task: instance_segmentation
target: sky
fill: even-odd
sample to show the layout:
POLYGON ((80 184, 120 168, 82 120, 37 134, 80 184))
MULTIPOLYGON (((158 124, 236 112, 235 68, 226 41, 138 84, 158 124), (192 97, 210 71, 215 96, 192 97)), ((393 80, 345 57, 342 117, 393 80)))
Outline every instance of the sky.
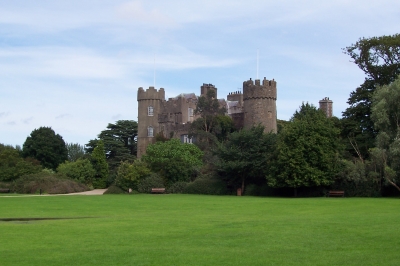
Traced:
POLYGON ((303 0, 238 0, 167 1, 81 0, 56 1, 52 0, 1 0, 0 5, 0 143, 12 145, 22 145, 33 130, 42 127, 50 127, 68 143, 78 143, 82 145, 93 139, 111 123, 121 120, 137 120, 137 91, 139 87, 147 88, 151 86, 165 89, 167 98, 190 92, 200 95, 200 86, 204 83, 214 84, 218 89, 218 98, 225 98, 229 92, 241 90, 243 81, 259 78, 276 79, 278 88, 277 109, 277 119, 288 120, 304 101, 318 106, 318 101, 328 96, 333 102, 333 114, 341 119, 344 110, 348 107, 347 100, 351 92, 364 81, 365 75, 342 50, 362 38, 400 33, 400 0, 345 0, 325 1, 303 0))

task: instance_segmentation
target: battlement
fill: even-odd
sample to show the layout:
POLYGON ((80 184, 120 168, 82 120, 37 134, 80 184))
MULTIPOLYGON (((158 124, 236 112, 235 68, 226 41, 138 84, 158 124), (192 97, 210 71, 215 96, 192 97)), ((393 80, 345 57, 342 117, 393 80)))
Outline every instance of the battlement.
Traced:
POLYGON ((243 96, 244 100, 250 99, 261 98, 267 98, 271 99, 276 100, 277 96, 277 84, 275 80, 268 80, 264 77, 262 81, 262 86, 259 79, 256 79, 255 82, 250 78, 250 80, 246 81, 243 82, 243 96))
POLYGON ((160 100, 164 101, 165 99, 165 93, 164 88, 159 88, 161 89, 157 90, 152 86, 150 86, 149 89, 145 90, 141 87, 140 86, 138 90, 137 99, 138 101, 145 100, 160 100))
POLYGON ((213 84, 209 84, 203 83, 203 85, 201 87, 201 96, 204 95, 204 97, 207 93, 207 91, 211 89, 215 91, 215 98, 218 98, 217 93, 217 89, 213 84))
POLYGON ((227 95, 227 100, 230 101, 237 101, 241 103, 243 99, 243 95, 242 92, 238 91, 234 91, 236 92, 232 92, 227 95))

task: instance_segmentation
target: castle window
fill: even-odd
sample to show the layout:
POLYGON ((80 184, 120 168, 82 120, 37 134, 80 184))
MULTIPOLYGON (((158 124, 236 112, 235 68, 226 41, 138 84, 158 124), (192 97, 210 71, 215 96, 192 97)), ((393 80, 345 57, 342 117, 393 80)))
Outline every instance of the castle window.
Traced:
POLYGON ((151 106, 149 106, 148 109, 148 116, 153 116, 154 114, 154 108, 151 106))
POLYGON ((194 108, 188 108, 188 122, 191 122, 193 119, 193 114, 194 116, 193 112, 194 114, 193 109, 194 108))
POLYGON ((268 111, 268 118, 272 118, 272 112, 270 111, 268 111))
POLYGON ((148 129, 148 137, 153 137, 154 135, 153 131, 153 127, 151 126, 149 126, 148 129))
POLYGON ((193 142, 193 138, 188 138, 190 137, 186 134, 187 135, 181 135, 181 142, 183 143, 187 143, 192 144, 193 142))

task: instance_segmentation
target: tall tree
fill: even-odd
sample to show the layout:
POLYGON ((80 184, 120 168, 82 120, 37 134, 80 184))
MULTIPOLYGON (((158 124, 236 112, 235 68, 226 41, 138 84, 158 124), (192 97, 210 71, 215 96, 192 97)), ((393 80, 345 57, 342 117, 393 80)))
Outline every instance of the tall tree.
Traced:
MULTIPOLYGON (((105 150, 106 158, 112 172, 116 170, 121 161, 132 161, 135 159, 137 152, 137 133, 138 125, 136 121, 128 120, 119 120, 114 124, 110 123, 105 130, 101 131, 101 132, 98 136, 99 140, 103 141, 105 150)), ((87 153, 92 153, 97 144, 98 139, 90 140, 85 149, 87 153)))
POLYGON ((68 159, 68 151, 66 147, 65 143, 63 139, 60 135, 55 133, 54 130, 49 127, 40 127, 40 128, 33 130, 23 145, 23 152, 22 150, 23 157, 30 157, 39 160, 42 166, 48 168, 55 170, 61 162, 62 163, 68 159))
POLYGON ((109 171, 109 169, 108 164, 106 160, 106 157, 103 140, 99 140, 91 155, 91 162, 95 171, 93 186, 96 188, 102 188, 106 187, 106 181, 108 177, 109 171))
POLYGON ((274 153, 276 141, 276 134, 270 133, 264 135, 264 129, 261 125, 250 129, 243 129, 238 132, 234 132, 229 135, 226 141, 221 143, 214 151, 218 159, 214 162, 218 171, 232 184, 239 184, 243 192, 245 188, 245 183, 259 179, 263 179, 267 173, 270 166, 271 159, 274 153))
POLYGON ((77 143, 67 143, 66 145, 68 152, 68 159, 70 162, 74 162, 84 157, 85 155, 85 150, 83 146, 77 143))
POLYGON ((226 138, 227 134, 233 131, 233 120, 229 117, 225 117, 226 108, 222 106, 216 96, 215 90, 209 89, 206 94, 199 97, 194 113, 201 116, 192 123, 189 131, 190 135, 195 137, 196 141, 196 145, 202 149, 202 150, 206 150, 213 146, 217 143, 218 139, 222 139, 226 138))
POLYGON ((383 176, 388 182, 399 190, 400 190, 397 180, 400 176, 400 101, 400 77, 389 85, 379 87, 375 92, 373 96, 372 107, 372 115, 371 117, 374 122, 375 127, 380 131, 377 137, 377 148, 371 151, 371 153, 375 159, 375 161, 381 161, 381 164, 383 176), (376 158, 381 158, 380 160, 376 160, 376 158))
POLYGON ((278 138, 277 149, 277 156, 271 172, 267 174, 267 180, 269 185, 273 187, 287 187, 294 188, 295 196, 297 196, 297 188, 301 187, 322 186, 331 184, 338 169, 340 149, 339 130, 334 126, 333 121, 326 117, 322 111, 307 103, 302 105, 299 111, 296 111, 289 123, 282 130, 278 138))
POLYGON ((386 36, 367 38, 362 38, 354 44, 343 49, 344 53, 348 54, 356 65, 367 75, 364 82, 356 90, 351 93, 347 103, 351 106, 343 112, 344 124, 342 135, 348 137, 352 143, 351 148, 357 144, 358 152, 353 149, 355 156, 368 157, 368 149, 374 146, 374 139, 377 133, 371 120, 371 104, 372 96, 377 87, 389 84, 395 80, 400 73, 400 34, 396 34, 391 36, 386 36))

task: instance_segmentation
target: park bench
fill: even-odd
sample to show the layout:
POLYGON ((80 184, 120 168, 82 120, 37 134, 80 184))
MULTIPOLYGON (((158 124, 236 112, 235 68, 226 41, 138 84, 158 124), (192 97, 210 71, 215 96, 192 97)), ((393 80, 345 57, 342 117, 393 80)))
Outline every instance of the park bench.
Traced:
POLYGON ((10 191, 10 189, 8 188, 0 188, 0 193, 9 193, 10 191))
POLYGON ((151 193, 161 193, 159 194, 165 193, 165 188, 152 188, 151 191, 151 193))
POLYGON ((344 191, 329 191, 328 193, 328 197, 335 196, 339 196, 344 197, 344 191))

